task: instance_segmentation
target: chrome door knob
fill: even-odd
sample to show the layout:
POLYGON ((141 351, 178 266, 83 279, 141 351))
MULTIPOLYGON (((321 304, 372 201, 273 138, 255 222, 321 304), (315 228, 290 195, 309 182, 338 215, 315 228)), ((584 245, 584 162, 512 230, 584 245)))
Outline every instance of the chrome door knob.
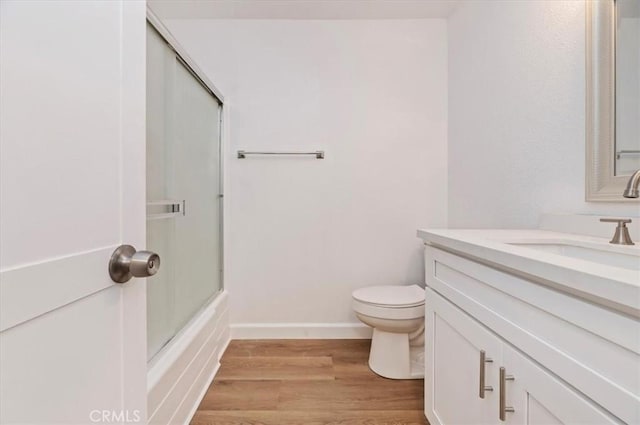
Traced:
POLYGON ((109 273, 112 280, 117 283, 124 283, 128 281, 133 277, 148 277, 156 274, 160 266, 160 257, 155 253, 148 251, 136 251, 134 247, 130 245, 121 245, 112 254, 109 264, 109 273))

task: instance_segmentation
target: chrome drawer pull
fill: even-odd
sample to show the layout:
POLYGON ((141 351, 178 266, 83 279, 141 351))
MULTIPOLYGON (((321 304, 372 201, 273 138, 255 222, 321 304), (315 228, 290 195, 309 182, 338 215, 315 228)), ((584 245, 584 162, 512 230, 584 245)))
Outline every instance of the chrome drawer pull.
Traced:
POLYGON ((513 381, 515 380, 514 376, 510 375, 506 375, 506 370, 504 367, 500 367, 499 372, 500 391, 499 398, 499 418, 501 421, 505 421, 506 415, 507 412, 511 413, 515 412, 513 407, 506 406, 506 381, 513 381))
POLYGON ((493 391, 493 386, 485 386, 485 364, 494 362, 491 358, 486 357, 486 353, 484 350, 480 350, 479 381, 479 397, 484 400, 485 396, 485 391, 493 391))

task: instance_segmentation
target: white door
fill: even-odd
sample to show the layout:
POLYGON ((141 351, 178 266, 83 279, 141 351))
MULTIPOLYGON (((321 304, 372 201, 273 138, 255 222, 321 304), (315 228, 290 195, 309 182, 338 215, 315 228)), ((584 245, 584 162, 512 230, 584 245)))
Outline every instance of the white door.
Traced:
POLYGON ((427 327, 425 385, 425 412, 431 424, 464 425, 497 424, 498 395, 497 390, 497 375, 502 353, 502 343, 497 337, 428 287, 426 293, 426 319, 427 327))
POLYGON ((1 0, 0 9, 0 423, 75 424, 141 422, 146 421, 145 279, 134 279, 125 284, 114 284, 107 273, 111 253, 122 243, 145 248, 145 2, 136 0, 44 1, 1 0))

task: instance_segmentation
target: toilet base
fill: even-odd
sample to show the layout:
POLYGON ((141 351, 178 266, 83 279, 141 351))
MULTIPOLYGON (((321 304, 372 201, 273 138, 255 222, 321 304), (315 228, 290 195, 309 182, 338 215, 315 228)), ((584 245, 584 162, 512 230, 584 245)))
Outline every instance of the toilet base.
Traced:
POLYGON ((374 327, 369 358, 369 366, 372 371, 381 376, 392 379, 420 379, 424 377, 424 347, 421 342, 423 339, 423 334, 419 334, 412 338, 406 333, 396 333, 383 331, 374 327), (413 341, 418 343, 414 346, 410 345, 413 341))

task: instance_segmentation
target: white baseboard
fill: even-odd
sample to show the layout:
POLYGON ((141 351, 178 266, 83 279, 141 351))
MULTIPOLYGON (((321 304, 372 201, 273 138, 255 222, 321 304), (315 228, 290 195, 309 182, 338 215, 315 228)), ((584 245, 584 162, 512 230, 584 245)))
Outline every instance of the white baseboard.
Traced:
POLYGON ((371 328, 361 323, 243 323, 230 325, 232 339, 370 339, 372 334, 371 328))
POLYGON ((213 302, 204 308, 151 362, 148 371, 148 424, 160 425, 188 424, 192 416, 219 368, 219 361, 230 340, 227 305, 227 294, 224 290, 213 302))

